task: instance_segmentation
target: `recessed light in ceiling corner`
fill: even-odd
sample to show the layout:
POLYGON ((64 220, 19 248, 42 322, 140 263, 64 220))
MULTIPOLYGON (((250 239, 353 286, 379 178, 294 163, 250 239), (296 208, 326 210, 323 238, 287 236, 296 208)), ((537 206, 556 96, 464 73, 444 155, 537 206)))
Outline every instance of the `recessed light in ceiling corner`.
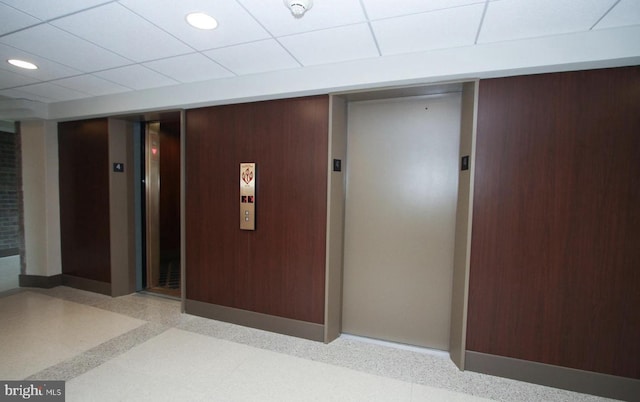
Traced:
POLYGON ((22 60, 16 59, 11 59, 7 60, 7 62, 12 65, 20 68, 34 70, 39 68, 34 64, 30 62, 22 60))
POLYGON ((217 28, 218 24, 216 19, 204 13, 198 12, 193 13, 189 13, 186 17, 187 22, 192 26, 199 29, 208 30, 212 30, 217 28))

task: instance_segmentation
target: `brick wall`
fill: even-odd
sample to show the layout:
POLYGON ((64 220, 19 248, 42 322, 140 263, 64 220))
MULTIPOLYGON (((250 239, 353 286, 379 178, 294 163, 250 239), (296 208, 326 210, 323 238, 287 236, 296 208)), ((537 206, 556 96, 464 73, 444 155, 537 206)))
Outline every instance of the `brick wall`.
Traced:
POLYGON ((16 134, 3 132, 0 132, 0 256, 5 255, 17 254, 19 244, 18 221, 17 169, 16 148, 16 134))

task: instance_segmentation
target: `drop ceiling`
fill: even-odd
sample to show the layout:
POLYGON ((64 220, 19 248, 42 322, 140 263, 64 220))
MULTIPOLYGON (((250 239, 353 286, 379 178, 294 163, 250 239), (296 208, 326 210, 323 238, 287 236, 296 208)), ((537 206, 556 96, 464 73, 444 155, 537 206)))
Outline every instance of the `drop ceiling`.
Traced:
POLYGON ((250 77, 258 86, 262 77, 274 72, 295 72, 300 75, 319 67, 359 62, 362 66, 402 55, 433 52, 445 49, 469 49, 497 43, 510 45, 533 38, 550 38, 577 33, 615 30, 624 27, 640 27, 640 0, 315 0, 312 8, 301 18, 294 18, 281 0, 55 0, 0 0, 0 103, 16 100, 49 104, 140 92, 163 88, 172 91, 186 85, 193 89, 197 83, 233 82, 234 78, 250 77), (204 12, 218 19, 219 27, 212 31, 197 30, 186 23, 185 16, 194 11, 204 12), (23 70, 9 65, 5 60, 18 58, 38 64, 38 70, 23 70))

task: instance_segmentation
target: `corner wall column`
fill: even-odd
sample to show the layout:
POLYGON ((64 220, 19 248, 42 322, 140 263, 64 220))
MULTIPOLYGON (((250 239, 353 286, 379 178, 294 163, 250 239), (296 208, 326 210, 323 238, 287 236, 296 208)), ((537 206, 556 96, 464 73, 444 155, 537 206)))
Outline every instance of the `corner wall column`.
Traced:
POLYGON ((58 146, 57 123, 49 121, 30 121, 20 123, 22 183, 23 200, 24 267, 20 277, 20 286, 41 286, 48 287, 55 286, 60 279, 61 267, 60 220, 59 197, 58 156, 58 146))
POLYGON ((108 128, 109 166, 110 171, 109 180, 110 251, 111 259, 111 296, 119 296, 129 294, 135 291, 136 276, 135 263, 136 259, 135 250, 134 174, 133 149, 133 124, 123 120, 109 119, 108 128), (117 172, 114 166, 118 164, 123 164, 122 170, 117 172))

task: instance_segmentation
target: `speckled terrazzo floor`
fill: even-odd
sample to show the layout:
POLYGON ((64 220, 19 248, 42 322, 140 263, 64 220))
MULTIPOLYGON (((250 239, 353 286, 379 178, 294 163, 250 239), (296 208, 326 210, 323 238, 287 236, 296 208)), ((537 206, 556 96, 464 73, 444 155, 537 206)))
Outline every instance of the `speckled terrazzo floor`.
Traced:
POLYGON ((180 313, 180 302, 143 293, 114 298, 64 287, 51 289, 20 289, 0 294, 0 379, 66 380, 67 401, 159 400, 212 401, 470 401, 494 400, 505 401, 604 401, 608 399, 470 372, 460 372, 445 354, 401 349, 344 336, 328 345, 225 323, 180 313))

